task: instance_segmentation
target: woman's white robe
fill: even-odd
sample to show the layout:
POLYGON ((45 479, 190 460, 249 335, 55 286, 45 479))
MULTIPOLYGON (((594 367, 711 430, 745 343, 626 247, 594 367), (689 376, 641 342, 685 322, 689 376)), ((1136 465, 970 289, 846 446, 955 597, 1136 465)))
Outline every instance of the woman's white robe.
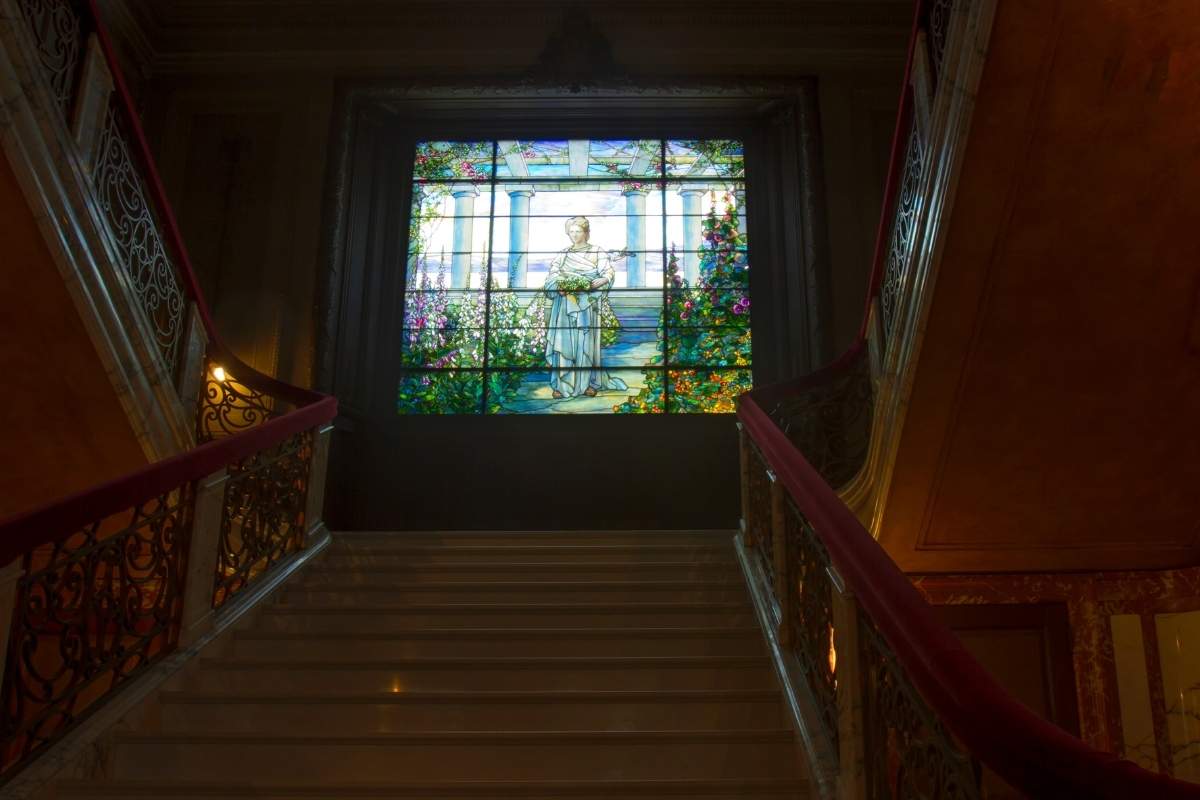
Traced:
POLYGON ((548 321, 546 356, 550 371, 550 387, 566 396, 580 396, 590 387, 596 391, 612 390, 619 391, 627 388, 626 383, 609 375, 602 367, 601 315, 603 303, 614 278, 614 270, 607 251, 589 243, 561 251, 551 266, 544 288, 553 299, 548 321), (606 282, 601 288, 567 295, 559 294, 557 288, 559 280, 567 277, 584 279, 590 283, 602 279, 606 282))

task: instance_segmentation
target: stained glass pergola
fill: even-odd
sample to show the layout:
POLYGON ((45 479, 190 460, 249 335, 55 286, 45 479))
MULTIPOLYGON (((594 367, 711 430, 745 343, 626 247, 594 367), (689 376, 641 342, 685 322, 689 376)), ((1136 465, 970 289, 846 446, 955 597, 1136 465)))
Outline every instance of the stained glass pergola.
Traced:
MULTIPOLYGON (((693 284, 698 277, 699 259, 696 250, 686 244, 700 242, 704 197, 714 191, 733 193, 739 209, 739 231, 745 232, 744 164, 741 143, 727 140, 582 140, 536 141, 502 140, 495 142, 461 144, 461 157, 417 178, 429 185, 442 184, 454 198, 453 262, 449 272, 450 288, 466 288, 469 283, 474 239, 470 220, 480 214, 475 205, 483 184, 493 181, 509 196, 508 287, 525 287, 529 232, 530 199, 535 193, 596 190, 609 181, 617 183, 626 200, 626 286, 632 288, 648 286, 644 254, 647 248, 645 223, 647 194, 658 189, 676 191, 682 197, 684 226, 681 262, 683 277, 693 284)), ((434 147, 449 147, 454 143, 430 143, 434 147)))

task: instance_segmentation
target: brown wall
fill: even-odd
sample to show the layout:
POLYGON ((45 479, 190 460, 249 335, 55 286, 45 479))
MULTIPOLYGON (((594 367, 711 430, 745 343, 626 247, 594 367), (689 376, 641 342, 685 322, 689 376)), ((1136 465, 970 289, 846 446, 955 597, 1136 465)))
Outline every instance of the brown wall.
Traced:
POLYGON ((990 569, 1086 569, 1183 565, 1200 556, 1200 358, 1189 342, 1200 284, 1200 237, 1196 237, 1196 198, 1200 196, 1200 82, 1200 6, 1190 0, 1094 3, 1089 0, 1011 0, 1000 3, 984 74, 881 538, 901 564, 915 571, 990 569))
POLYGON ((189 249, 222 336, 242 359, 266 372, 305 386, 312 383, 314 289, 318 267, 326 142, 333 102, 333 79, 255 78, 240 75, 236 80, 184 79, 153 98, 157 105, 150 122, 158 140, 158 158, 189 249))
POLYGON ((0 156, 0 218, 4 224, 0 242, 0 375, 6 383, 0 399, 0 517, 30 508, 145 465, 145 458, 24 197, 7 158, 0 156))

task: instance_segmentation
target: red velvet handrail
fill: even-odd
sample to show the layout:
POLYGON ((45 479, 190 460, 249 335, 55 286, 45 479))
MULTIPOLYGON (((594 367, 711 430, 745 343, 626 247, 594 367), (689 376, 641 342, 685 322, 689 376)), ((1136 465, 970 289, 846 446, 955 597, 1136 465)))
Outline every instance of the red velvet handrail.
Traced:
POLYGON ((256 426, 149 465, 131 473, 0 521, 0 565, 73 530, 143 503, 188 482, 208 475, 231 463, 278 444, 304 430, 332 420, 337 414, 337 399, 264 375, 238 359, 219 337, 185 245, 107 31, 103 23, 95 0, 86 0, 91 21, 113 77, 115 91, 134 140, 135 157, 140 161, 153 205, 161 221, 187 295, 194 302, 209 339, 210 355, 216 356, 238 382, 298 407, 294 410, 256 426))
POLYGON ((63 532, 74 530, 157 497, 185 483, 213 473, 233 462, 278 444, 300 432, 332 419, 336 412, 336 400, 330 396, 239 433, 212 441, 120 477, 47 504, 39 508, 11 516, 0 522, 0 564, 4 564, 30 550, 60 537, 63 532))
POLYGON ((972 755, 1014 787, 1036 798, 1087 798, 1189 800, 1200 798, 1200 786, 1146 770, 1132 762, 1093 748, 1027 709, 1000 686, 937 617, 903 572, 768 415, 772 403, 825 384, 842 373, 866 347, 871 306, 878 293, 904 157, 905 140, 914 106, 909 76, 925 1, 917 3, 902 89, 864 314, 858 337, 845 353, 822 370, 785 383, 758 388, 740 397, 738 417, 780 481, 812 525, 844 582, 889 644, 906 675, 940 719, 972 755))
POLYGON ((967 750, 1013 786, 1036 797, 1067 798, 1155 798, 1163 800, 1200 798, 1200 786, 1146 771, 1131 762, 1094 749, 1028 710, 997 684, 938 619, 901 570, 753 398, 744 396, 737 413, 748 433, 819 536, 843 580, 886 639, 911 682, 951 732, 961 739, 967 750))

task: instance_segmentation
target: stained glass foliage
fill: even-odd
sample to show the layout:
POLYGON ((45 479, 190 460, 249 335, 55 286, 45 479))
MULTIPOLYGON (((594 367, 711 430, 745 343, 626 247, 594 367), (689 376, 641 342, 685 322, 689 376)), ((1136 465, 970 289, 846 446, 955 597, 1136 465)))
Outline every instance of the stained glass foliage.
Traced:
POLYGON ((491 142, 420 142, 416 148, 414 177, 419 181, 426 181, 452 179, 466 181, 488 181, 493 175, 493 148, 491 142))
POLYGON ((409 232, 397 410, 401 414, 666 413, 732 413, 737 396, 752 387, 748 243, 746 239, 742 144, 732 140, 421 141, 416 148, 409 232))
POLYGON ((740 141, 725 139, 712 140, 673 140, 666 143, 666 175, 671 176, 709 176, 741 179, 744 175, 743 147, 740 141))

